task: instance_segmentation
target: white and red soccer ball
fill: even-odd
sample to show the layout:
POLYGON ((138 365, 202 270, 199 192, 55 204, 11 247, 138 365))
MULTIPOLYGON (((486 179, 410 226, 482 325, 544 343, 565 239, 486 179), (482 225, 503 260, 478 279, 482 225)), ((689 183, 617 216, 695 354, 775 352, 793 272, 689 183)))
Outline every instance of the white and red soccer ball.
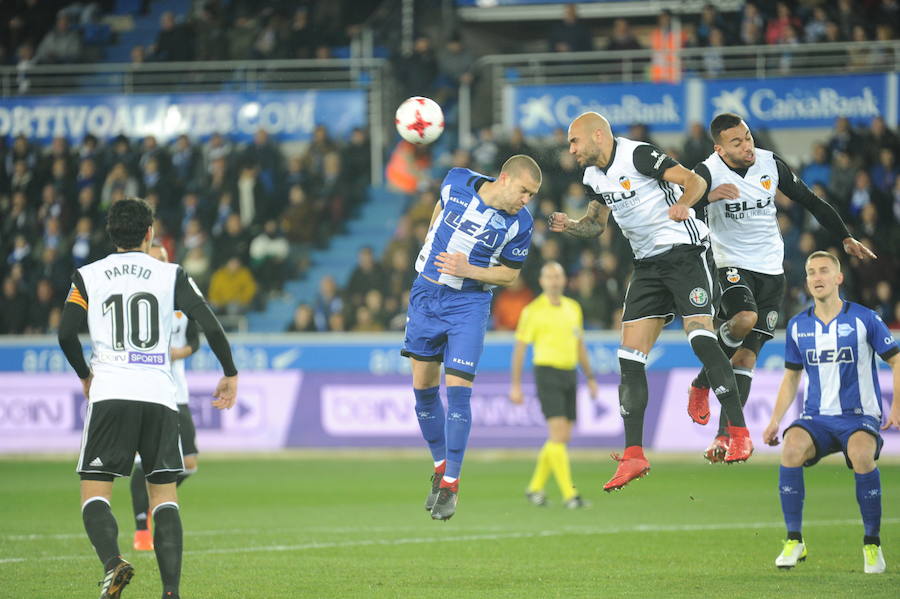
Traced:
POLYGON ((395 122, 398 133, 408 142, 418 145, 423 145, 431 143, 439 137, 444 129, 444 118, 442 110, 437 103, 427 97, 414 96, 404 101, 398 108, 395 115, 395 122))

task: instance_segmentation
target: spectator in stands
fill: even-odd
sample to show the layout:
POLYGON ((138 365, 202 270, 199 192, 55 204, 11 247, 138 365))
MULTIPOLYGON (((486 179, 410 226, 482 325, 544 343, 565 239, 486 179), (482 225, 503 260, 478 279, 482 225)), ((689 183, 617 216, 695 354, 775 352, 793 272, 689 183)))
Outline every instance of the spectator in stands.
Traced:
POLYGON ((865 144, 866 150, 866 155, 865 157, 867 164, 873 165, 880 160, 880 153, 882 149, 888 149, 892 151, 895 156, 900 152, 900 141, 895 133, 888 129, 882 116, 877 116, 872 120, 865 144))
POLYGON ((861 24, 857 24, 853 26, 850 40, 858 44, 851 47, 848 51, 848 68, 852 71, 862 71, 871 70, 873 61, 870 47, 865 42, 869 42, 865 27, 861 24))
POLYGON ((323 125, 317 125, 313 131, 313 135, 302 156, 303 167, 307 181, 312 182, 319 178, 323 169, 324 156, 337 150, 337 144, 333 141, 329 135, 328 129, 323 125))
POLYGON ((265 129, 259 128, 254 134, 252 143, 245 148, 241 156, 242 161, 246 164, 253 164, 258 165, 260 179, 266 194, 271 195, 280 184, 284 172, 283 157, 278 147, 265 129))
POLYGON ((879 160, 869 171, 871 180, 876 188, 880 191, 886 194, 891 193, 898 175, 898 170, 894 152, 888 148, 881 148, 879 152, 879 160))
POLYGON ((315 52, 317 36, 309 20, 309 10, 305 7, 301 6, 295 10, 290 28, 289 36, 287 41, 289 58, 308 59, 313 57, 315 52))
MULTIPOLYGON (((9 212, 3 215, 2 223, 0 223, 0 240, 12 240, 20 237, 26 241, 34 232, 36 225, 34 215, 32 211, 29 207, 27 198, 24 192, 18 191, 12 194, 9 212)), ((10 248, 3 245, 0 249, 7 250, 10 248)))
POLYGON ((713 4, 707 3, 702 8, 699 22, 696 27, 695 32, 697 44, 702 47, 708 46, 712 45, 711 40, 713 30, 718 29, 723 36, 723 42, 726 36, 724 34, 728 26, 726 21, 713 4))
POLYGON ((447 99, 455 102, 456 91, 461 84, 471 84, 473 80, 473 66, 476 58, 468 49, 463 46, 458 34, 450 37, 437 57, 442 95, 447 99))
POLYGON ((797 28, 789 26, 784 28, 778 45, 783 48, 783 52, 778 56, 778 70, 781 75, 789 75, 794 67, 796 47, 800 44, 797 28))
POLYGON ((197 284, 201 289, 207 289, 210 281, 211 273, 211 263, 210 254, 204 251, 203 247, 198 245, 194 247, 189 248, 181 259, 180 264, 185 271, 197 284))
POLYGON ((261 223, 269 217, 271 202, 260 179, 258 166, 252 163, 247 163, 241 169, 237 181, 237 212, 243 227, 249 230, 257 230, 261 223))
POLYGON ((863 20, 860 14, 860 7, 854 5, 853 0, 837 0, 837 8, 835 16, 835 21, 839 27, 840 32, 842 37, 848 40, 853 38, 853 30, 856 25, 863 24, 863 20))
POLYGON ((208 296, 211 306, 218 312, 224 314, 245 314, 249 309, 257 293, 257 284, 249 268, 245 266, 239 257, 233 256, 222 266, 213 273, 210 283, 208 296))
POLYGON ((25 330, 25 334, 42 334, 46 332, 49 324, 50 313, 56 305, 51 282, 47 279, 38 279, 35 289, 35 297, 29 302, 25 330))
POLYGON ((826 27, 828 20, 827 12, 823 6, 819 5, 813 7, 812 16, 807 22, 804 28, 804 38, 806 43, 818 43, 824 41, 826 37, 826 27))
POLYGON ((32 86, 32 79, 30 72, 38 61, 35 55, 34 47, 29 41, 19 46, 17 50, 16 75, 16 87, 19 94, 22 95, 28 94, 32 86))
MULTIPOLYGON (((894 28, 883 22, 878 22, 875 28, 875 38, 879 45, 871 47, 870 52, 870 64, 873 69, 878 70, 889 70, 895 62, 895 53, 891 46, 886 44, 894 40, 894 28)), ((900 2, 894 0, 895 4, 900 8, 900 2)))
POLYGON ((892 317, 889 319, 885 319, 890 329, 895 330, 900 329, 900 301, 898 301, 893 305, 892 317))
POLYGON ((191 143, 190 139, 187 135, 182 134, 174 141, 170 154, 170 158, 174 180, 173 181, 177 189, 181 191, 190 186, 199 180, 200 170, 200 156, 198 151, 191 143))
POLYGON ((411 96, 415 95, 428 96, 432 95, 438 73, 438 64, 432 46, 432 40, 426 36, 420 36, 415 39, 412 54, 401 59, 397 75, 403 87, 406 91, 405 96, 411 96))
POLYGON ((316 332, 314 320, 314 315, 312 307, 306 303, 301 303, 295 308, 292 319, 286 329, 286 332, 316 332))
POLYGON ((473 169, 482 172, 495 170, 498 160, 498 146, 495 140, 493 129, 490 127, 483 127, 478 134, 478 140, 471 153, 474 163, 473 169))
POLYGON ((332 275, 324 275, 319 282, 319 291, 313 303, 315 326, 318 331, 339 330, 344 330, 345 325, 343 319, 344 303, 338 291, 337 283, 332 275), (339 315, 339 320, 332 318, 339 315))
POLYGON ((11 173, 9 190, 11 194, 20 193, 24 194, 27 199, 32 199, 36 194, 37 186, 37 182, 32 171, 28 166, 25 160, 16 160, 11 173))
POLYGON ((552 27, 549 36, 549 52, 581 52, 593 50, 593 42, 590 29, 578 19, 577 8, 573 2, 564 6, 563 19, 552 27))
POLYGON ((794 16, 788 3, 783 1, 776 2, 776 13, 774 17, 768 21, 765 31, 765 43, 771 45, 783 43, 788 36, 788 31, 797 28, 801 26, 800 20, 794 16))
POLYGON ((124 162, 118 162, 112 168, 107 176, 102 189, 100 207, 103 212, 107 211, 112 202, 112 196, 115 191, 119 191, 126 197, 130 197, 137 196, 139 191, 138 182, 133 178, 129 174, 124 162))
POLYGON ((816 184, 827 185, 831 177, 831 166, 828 160, 827 148, 821 142, 813 144, 812 161, 803 168, 801 172, 801 178, 807 185, 812 186, 816 184))
POLYGON ((308 199, 301 185, 296 184, 291 186, 288 195, 288 206, 282 214, 282 228, 289 242, 293 244, 308 245, 313 244, 316 240, 316 234, 318 217, 316 209, 308 199))
POLYGON ((155 42, 152 53, 154 60, 164 62, 177 62, 193 60, 193 46, 191 42, 191 31, 187 26, 177 23, 174 14, 167 10, 160 16, 160 29, 155 42))
POLYGON ((252 271, 260 282, 261 290, 266 294, 281 293, 288 274, 287 269, 287 260, 290 248, 287 240, 281 232, 275 219, 270 219, 265 222, 263 231, 252 240, 249 251, 252 271))
POLYGON ((402 139, 393 150, 386 169, 386 178, 390 188, 401 193, 410 194, 414 193, 429 180, 429 170, 431 162, 430 149, 426 146, 416 146, 402 139))
POLYGON ((880 217, 880 210, 874 203, 869 203, 864 205, 860 212, 858 225, 855 230, 859 237, 865 237, 871 239, 874 245, 880 253, 887 253, 890 246, 890 224, 889 219, 884 219, 880 217))
POLYGON ((226 168, 233 149, 232 145, 224 136, 219 133, 214 133, 203 147, 202 151, 205 171, 210 174, 212 173, 215 161, 221 160, 222 168, 226 168))
POLYGON ((0 334, 18 334, 24 332, 26 326, 27 320, 29 301, 29 297, 18 288, 16 282, 11 276, 6 276, 3 281, 2 294, 3 308, 0 312, 0 334))
POLYGON ((57 16, 54 28, 45 35, 38 46, 34 59, 37 63, 52 64, 78 62, 81 57, 83 48, 81 38, 77 29, 70 27, 69 17, 61 12, 57 16))
POLYGON ((858 220, 863 207, 873 202, 877 206, 887 203, 882 201, 880 192, 872 185, 871 179, 867 171, 860 169, 855 176, 853 189, 849 199, 849 203, 848 210, 853 220, 858 220))
POLYGON ((713 145, 705 127, 700 122, 693 122, 690 127, 687 138, 682 149, 681 163, 688 168, 692 168, 707 158, 713 152, 713 145))
POLYGON ((33 282, 43 277, 51 281, 55 297, 65 297, 70 287, 71 268, 61 256, 59 251, 54 246, 45 246, 40 253, 40 261, 26 274, 33 282))
POLYGON ((354 323, 350 330, 354 332, 381 332, 385 330, 385 326, 375 320, 369 308, 365 305, 356 306, 354 323))
POLYGON ((224 228, 220 235, 214 237, 214 267, 218 267, 232 257, 237 257, 242 265, 247 263, 249 258, 250 235, 243 225, 241 218, 237 213, 231 213, 226 219, 224 228))
POLYGON ((744 5, 740 25, 740 41, 745 45, 758 45, 763 43, 764 21, 763 17, 759 10, 758 6, 752 2, 748 2, 744 5))
POLYGON ((595 329, 608 328, 610 321, 608 309, 600 295, 597 294, 595 289, 596 275, 589 269, 582 269, 572 279, 570 284, 572 297, 579 303, 583 311, 584 325, 585 329, 595 329))
POLYGON ((382 290, 385 282, 385 276, 382 267, 376 262, 373 250, 370 246, 363 246, 357 254, 357 264, 345 289, 345 293, 348 303, 352 306, 358 306, 363 304, 366 292, 371 289, 382 290))
MULTIPOLYGON (((848 59, 848 55, 845 49, 839 48, 837 49, 820 50, 817 55, 823 64, 827 64, 832 68, 839 69, 847 65, 848 59)), ((821 42, 834 44, 844 42, 848 39, 844 37, 841 33, 840 27, 833 21, 826 22, 825 39, 821 42)))
POLYGON ((500 156, 507 157, 518 154, 532 155, 535 151, 533 147, 526 141, 524 133, 520 127, 514 127, 506 141, 500 143, 498 153, 500 156))
POLYGON ((844 151, 839 151, 834 154, 829 185, 829 191, 841 204, 843 209, 845 209, 854 185, 854 181, 856 170, 851 161, 850 155, 844 151))
POLYGON ((252 17, 245 13, 239 15, 236 19, 228 34, 229 55, 232 60, 247 60, 252 58, 253 45, 257 35, 258 28, 257 21, 252 17))
POLYGON ((502 288, 495 298, 492 310, 494 329, 502 331, 514 331, 521 313, 525 306, 533 300, 535 296, 522 277, 517 277, 511 285, 502 288))
POLYGON ((95 237, 93 221, 88 217, 84 216, 78 219, 75 232, 72 239, 69 254, 69 258, 75 268, 79 268, 101 257, 102 243, 95 237))
POLYGON ((364 197, 371 180, 371 151, 367 131, 358 127, 351 132, 349 143, 341 150, 340 157, 344 174, 343 179, 349 187, 348 193, 355 198, 354 204, 358 204, 364 197))
POLYGON ((886 322, 890 321, 893 316, 893 306, 892 289, 890 283, 883 279, 876 284, 874 295, 873 308, 878 315, 886 322))
POLYGON ((847 117, 837 117, 832 135, 828 142, 829 153, 833 156, 836 152, 844 152, 853 157, 859 156, 863 153, 864 147, 864 141, 860 135, 853 129, 847 117))
MULTIPOLYGON (((364 301, 364 306, 369 312, 372 322, 377 326, 380 331, 386 330, 389 316, 386 310, 385 297, 379 289, 371 289, 365 294, 364 301)), ((396 304, 396 300, 392 303, 396 304)))
POLYGON ((605 50, 610 51, 639 50, 643 47, 631 30, 628 21, 623 18, 618 18, 613 22, 613 26, 605 50))
POLYGON ((193 57, 195 61, 228 60, 228 45, 227 28, 222 19, 217 3, 211 2, 202 2, 195 14, 191 29, 194 40, 193 57))
POLYGON ((726 64, 724 52, 722 50, 725 44, 725 38, 721 29, 715 28, 710 31, 708 46, 702 53, 702 70, 704 78, 716 78, 722 76, 726 69, 726 64))
POLYGON ((329 231, 342 228, 346 219, 347 210, 354 207, 349 201, 347 192, 348 188, 346 180, 342 176, 342 168, 340 160, 340 153, 333 151, 323 156, 322 170, 314 188, 316 194, 324 207, 329 231))

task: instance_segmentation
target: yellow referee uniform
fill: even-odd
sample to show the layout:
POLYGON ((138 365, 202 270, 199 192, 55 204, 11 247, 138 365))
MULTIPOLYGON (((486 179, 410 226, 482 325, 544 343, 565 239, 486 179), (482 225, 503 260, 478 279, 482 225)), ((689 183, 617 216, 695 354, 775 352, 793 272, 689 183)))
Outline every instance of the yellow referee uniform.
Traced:
MULTIPOLYGON (((583 335, 583 314, 580 305, 573 299, 561 295, 559 304, 553 304, 545 294, 541 294, 524 308, 517 326, 515 338, 517 342, 533 345, 533 361, 536 387, 542 410, 546 419, 563 417, 571 422, 576 419, 576 369, 579 359, 579 343, 583 335)), ((578 495, 572 480, 566 444, 548 440, 539 453, 536 468, 529 486, 529 493, 541 493, 551 472, 556 479, 565 502, 578 495)))

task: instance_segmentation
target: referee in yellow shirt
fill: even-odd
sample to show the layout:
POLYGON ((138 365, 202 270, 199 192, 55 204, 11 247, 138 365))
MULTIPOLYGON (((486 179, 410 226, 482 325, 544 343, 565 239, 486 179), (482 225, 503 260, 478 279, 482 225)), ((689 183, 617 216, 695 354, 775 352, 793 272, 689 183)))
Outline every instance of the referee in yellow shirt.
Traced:
POLYGON ((552 472, 559 486, 565 506, 572 509, 586 507, 586 503, 579 495, 572 481, 567 447, 576 415, 576 367, 579 363, 586 376, 591 396, 595 400, 598 392, 597 382, 592 374, 583 335, 583 319, 581 307, 576 301, 562 295, 566 282, 565 272, 559 263, 550 261, 542 267, 539 282, 543 293, 525 307, 518 322, 512 359, 510 400, 519 405, 524 401, 521 383, 523 363, 527 345, 534 344, 534 370, 537 392, 548 427, 548 439, 538 455, 536 468, 525 495, 534 505, 546 505, 545 483, 552 472))

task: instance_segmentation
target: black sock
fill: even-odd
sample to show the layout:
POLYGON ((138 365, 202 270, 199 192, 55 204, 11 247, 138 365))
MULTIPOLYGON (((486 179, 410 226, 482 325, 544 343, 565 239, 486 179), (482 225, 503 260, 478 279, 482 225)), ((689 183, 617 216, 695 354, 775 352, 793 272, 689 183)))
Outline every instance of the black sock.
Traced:
POLYGON ((119 548, 117 542, 118 526, 109 504, 105 499, 99 497, 89 498, 82 508, 83 523, 89 538, 96 551, 99 558, 107 571, 116 565, 120 558, 119 548))
POLYGON ((140 463, 135 465, 131 478, 130 484, 133 510, 136 530, 146 530, 148 527, 148 521, 149 499, 146 484, 145 474, 140 463))
POLYGON ((167 591, 177 596, 179 591, 183 546, 183 529, 177 504, 171 503, 164 503, 157 507, 153 514, 154 522, 154 546, 163 587, 164 596, 167 591))
POLYGON ((787 535, 787 539, 790 540, 794 540, 798 541, 802 543, 803 541, 801 532, 797 531, 788 531, 787 535))
MULTIPOLYGON (((722 327, 727 327, 727 321, 718 329, 716 337, 719 344, 729 361, 741 345, 732 346, 724 341, 722 331, 722 327)), ((692 382, 692 386, 700 388, 709 389, 710 387, 709 377, 704 366, 692 382)))
POLYGON ((745 423, 732 365, 716 341, 713 333, 703 330, 694 330, 688 336, 692 349, 701 361, 708 375, 713 391, 719 400, 726 415, 731 425, 745 427, 745 423))
MULTIPOLYGON (((742 408, 747 404, 752 381, 752 370, 734 367, 735 379, 742 408)), ((723 410, 720 414, 718 435, 722 436, 727 434, 726 427, 729 424, 723 410)))
POLYGON ((867 545, 872 544, 880 546, 880 536, 870 536, 866 535, 865 537, 864 535, 864 545, 867 545))
POLYGON ((644 414, 648 401, 648 388, 645 370, 646 356, 637 351, 623 348, 619 350, 619 357, 621 376, 621 381, 619 388, 620 412, 623 418, 625 433, 625 446, 642 446, 644 414))

